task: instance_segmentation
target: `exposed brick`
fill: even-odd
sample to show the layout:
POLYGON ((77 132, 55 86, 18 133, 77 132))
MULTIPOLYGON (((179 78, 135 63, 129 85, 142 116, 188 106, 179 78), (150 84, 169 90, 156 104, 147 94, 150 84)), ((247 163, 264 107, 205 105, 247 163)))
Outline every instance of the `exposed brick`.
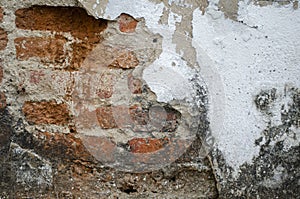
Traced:
POLYGON ((0 23, 3 19, 3 9, 4 8, 0 7, 0 23))
POLYGON ((133 76, 131 72, 128 76, 128 87, 131 92, 131 93, 136 94, 141 94, 142 92, 142 81, 134 77, 133 76))
POLYGON ((131 120, 132 119, 133 124, 138 125, 146 125, 149 121, 148 111, 147 109, 143 109, 141 106, 137 105, 134 105, 129 108, 130 116, 131 120))
POLYGON ((0 29, 0 50, 4 50, 6 48, 8 41, 7 33, 1 28, 0 29))
POLYGON ((119 22, 119 29, 121 32, 130 33, 134 32, 136 28, 138 21, 131 16, 127 14, 122 13, 119 17, 118 24, 119 22))
POLYGON ((132 124, 132 121, 131 121, 129 108, 124 106, 119 106, 113 107, 109 106, 107 107, 101 107, 96 110, 96 113, 98 121, 100 126, 105 129, 121 127, 132 124))
POLYGON ((6 97, 4 93, 0 92, 0 109, 1 109, 5 108, 7 104, 6 101, 6 97))
POLYGON ((116 57, 113 62, 109 65, 109 67, 113 67, 125 69, 135 68, 139 63, 139 62, 134 52, 126 50, 121 50, 116 56, 116 57))
POLYGON ((58 36, 54 37, 24 37, 16 38, 15 41, 16 50, 17 58, 20 60, 28 60, 28 59, 33 57, 37 57, 41 59, 41 61, 51 63, 63 63, 65 60, 66 56, 64 50, 64 46, 66 42, 66 39, 62 37, 58 36))
POLYGON ((97 90, 97 94, 101 99, 110 98, 112 96, 113 92, 113 86, 116 79, 115 75, 111 73, 107 73, 105 72, 103 73, 102 73, 99 79, 99 89, 97 90))
POLYGON ((42 80, 43 76, 44 78, 46 74, 42 71, 34 70, 35 71, 31 71, 30 74, 30 83, 35 84, 39 84, 42 80))
POLYGON ((137 125, 144 125, 147 123, 148 119, 148 114, 147 110, 142 109, 140 106, 134 105, 130 107, 124 106, 117 106, 113 107, 111 106, 101 107, 96 110, 96 113, 99 125, 104 129, 117 128, 127 127, 137 125))
POLYGON ((53 133, 36 131, 30 132, 30 133, 26 131, 19 136, 15 138, 15 141, 23 147, 25 148, 32 149, 40 155, 52 161, 53 162, 57 162, 54 160, 62 160, 66 162, 78 160, 76 161, 90 161, 94 158, 88 153, 83 144, 80 138, 75 137, 74 133, 69 133, 67 134, 59 132, 53 133))
POLYGON ((92 154, 95 157, 99 160, 106 162, 111 162, 115 161, 115 159, 114 155, 117 151, 117 147, 116 144, 111 141, 107 138, 106 137, 86 136, 82 136, 82 141, 84 145, 92 154))
POLYGON ((1 84, 3 77, 3 69, 1 65, 0 66, 0 84, 1 84))
POLYGON ((28 101, 24 103, 22 110, 28 122, 34 124, 52 124, 63 125, 67 124, 70 119, 69 112, 66 104, 62 103, 57 105, 56 101, 52 100, 53 101, 48 101, 34 102, 28 101))
POLYGON ((71 46, 73 51, 72 55, 71 64, 67 69, 72 70, 78 70, 80 67, 82 62, 86 59, 89 54, 89 53, 93 48, 93 44, 86 42, 81 42, 79 43, 73 43, 71 46))
POLYGON ((99 127, 106 129, 113 128, 117 127, 115 120, 112 113, 112 108, 110 107, 101 107, 96 110, 96 113, 99 125, 101 126, 99 127))
POLYGON ((100 107, 96 110, 96 114, 98 122, 101 128, 106 129, 116 128, 131 127, 136 130, 137 130, 143 127, 138 125, 145 125, 149 124, 153 127, 158 131, 167 132, 172 132, 176 130, 178 126, 180 117, 181 117, 179 112, 173 109, 165 107, 161 107, 161 109, 151 109, 151 113, 149 116, 149 110, 141 107, 140 105, 133 105, 129 107, 127 106, 108 106, 100 107))
POLYGON ((57 6, 53 7, 49 6, 32 6, 34 7, 20 9, 16 11, 16 21, 15 21, 17 28, 23 29, 40 30, 46 30, 58 32, 70 32, 73 36, 83 40, 83 39, 87 39, 91 42, 98 42, 100 38, 99 34, 105 29, 107 25, 107 21, 102 19, 98 19, 98 20, 93 17, 88 15, 84 9, 76 7, 63 7, 57 6))
MULTIPOLYGON (((172 108, 166 107, 164 107, 164 109, 166 112, 166 118, 165 118, 166 122, 163 126, 161 130, 161 131, 166 132, 172 132, 176 130, 179 124, 179 120, 181 119, 181 113, 176 110, 172 108)), ((159 118, 159 116, 155 116, 158 118, 159 118)), ((161 116, 164 117, 165 117, 165 116, 161 116)), ((159 114, 158 112, 157 114, 159 114)))
POLYGON ((164 147, 164 145, 168 143, 168 139, 166 138, 162 139, 150 138, 135 138, 129 141, 128 140, 128 144, 132 153, 150 153, 158 150, 164 147))

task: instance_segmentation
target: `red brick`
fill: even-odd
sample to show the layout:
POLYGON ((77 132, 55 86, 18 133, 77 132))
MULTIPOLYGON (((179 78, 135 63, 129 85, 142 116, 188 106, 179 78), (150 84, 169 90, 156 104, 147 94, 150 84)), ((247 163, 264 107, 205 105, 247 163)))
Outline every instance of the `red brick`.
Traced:
POLYGON ((109 67, 113 67, 125 69, 135 68, 139 63, 139 62, 134 52, 126 50, 120 50, 116 55, 114 60, 113 61, 109 66, 109 67))
POLYGON ((0 29, 0 50, 4 50, 6 48, 8 41, 7 33, 1 28, 0 29))
POLYGON ((81 139, 76 137, 73 133, 69 133, 67 134, 58 132, 54 133, 44 132, 33 132, 34 136, 34 142, 32 145, 33 148, 34 146, 34 150, 41 154, 46 158, 53 159, 59 159, 67 161, 73 161, 75 160, 80 161, 82 160, 87 161, 91 161, 93 158, 90 154, 85 148, 84 144, 83 144, 81 139))
POLYGON ((118 24, 119 22, 119 29, 121 32, 130 33, 134 32, 136 28, 138 21, 131 16, 127 14, 122 13, 119 17, 118 24))
POLYGON ((64 46, 66 42, 66 39, 62 37, 58 36, 54 37, 24 37, 16 38, 15 41, 16 50, 17 58, 20 60, 27 60, 34 57, 36 58, 40 58, 41 62, 56 63, 63 63, 65 60, 66 56, 64 50, 64 46))
POLYGON ((67 105, 63 103, 59 104, 55 102, 57 101, 51 100, 53 101, 48 101, 34 102, 28 101, 24 103, 22 110, 28 122, 34 124, 48 124, 65 125, 69 123, 70 117, 67 105))
POLYGON ((112 107, 112 106, 101 107, 96 110, 96 114, 97 116, 98 122, 101 128, 105 129, 116 128, 132 127, 135 125, 146 125, 148 121, 148 111, 137 105, 134 105, 129 107, 127 106, 116 106, 112 107))
POLYGON ((164 145, 168 143, 168 139, 166 138, 162 139, 150 138, 135 138, 129 141, 128 140, 128 144, 132 153, 149 153, 154 152, 164 147, 164 145))
POLYGON ((142 81, 134 77, 133 76, 131 72, 128 76, 128 87, 131 92, 131 93, 136 94, 141 94, 142 92, 142 81))
POLYGON ((113 86, 116 80, 116 78, 114 74, 110 73, 107 73, 105 72, 101 74, 99 80, 97 94, 101 99, 110 98, 112 96, 113 92, 113 86))
POLYGON ((81 139, 85 146, 91 154, 99 160, 106 162, 114 162, 115 160, 114 154, 118 153, 117 152, 117 148, 116 144, 111 141, 107 138, 103 137, 89 136, 82 136, 81 139))
POLYGON ((102 19, 96 19, 88 14, 83 8, 73 7, 63 7, 57 6, 53 7, 49 6, 32 6, 34 7, 20 9, 16 11, 16 21, 15 21, 17 28, 23 29, 38 30, 46 30, 54 32, 70 32, 73 36, 83 40, 86 39, 91 42, 95 43, 99 42, 100 38, 100 34, 107 26, 107 21, 102 19))
POLYGON ((41 81, 44 76, 45 78, 45 73, 43 71, 39 71, 35 70, 36 71, 31 71, 30 74, 30 83, 37 84, 39 84, 41 81))
POLYGON ((132 121, 130 117, 130 112, 128 107, 123 106, 119 106, 113 107, 110 106, 106 107, 101 107, 96 110, 96 113, 99 124, 101 127, 102 128, 106 129, 113 128, 117 128, 117 127, 121 128, 132 124, 132 121))
POLYGON ((0 23, 3 19, 3 8, 0 7, 0 23))
POLYGON ((0 92, 0 109, 1 109, 5 108, 7 104, 6 101, 6 97, 4 93, 0 92))
POLYGON ((1 64, 0 66, 0 84, 2 82, 3 76, 3 70, 1 64))
POLYGON ((73 53, 72 51, 71 67, 70 65, 67 69, 72 70, 78 70, 81 66, 82 63, 87 57, 91 51, 93 49, 94 45, 88 42, 81 42, 77 43, 74 43, 71 45, 73 53))
POLYGON ((116 128, 117 126, 115 122, 115 120, 113 116, 112 109, 110 106, 108 107, 101 107, 96 110, 96 114, 98 121, 99 124, 101 128, 105 129, 116 128))

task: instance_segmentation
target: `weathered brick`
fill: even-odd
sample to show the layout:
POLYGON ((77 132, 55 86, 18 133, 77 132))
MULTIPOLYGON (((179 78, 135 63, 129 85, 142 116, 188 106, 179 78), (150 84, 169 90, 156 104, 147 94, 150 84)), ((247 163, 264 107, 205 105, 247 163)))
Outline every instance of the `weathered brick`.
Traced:
POLYGON ((114 60, 113 61, 109 66, 109 67, 113 67, 125 69, 135 68, 139 63, 139 62, 134 52, 126 50, 120 50, 116 55, 114 60))
POLYGON ((63 103, 59 104, 55 102, 57 101, 51 100, 53 101, 48 101, 34 102, 28 101, 24 103, 22 110, 28 122, 32 124, 48 124, 65 125, 69 123, 70 117, 67 105, 63 103))
POLYGON ((141 80, 134 77, 133 76, 131 72, 128 76, 128 87, 131 92, 131 93, 136 94, 141 94, 142 92, 142 82, 141 80))
POLYGON ((131 16, 127 14, 122 13, 119 17, 118 24, 119 22, 119 29, 121 32, 130 33, 134 32, 136 28, 138 21, 131 16))
POLYGON ((112 106, 101 107, 96 110, 97 119, 100 126, 105 129, 116 128, 120 128, 132 126, 137 125, 144 125, 147 123, 148 119, 148 114, 147 110, 143 110, 140 106, 134 105, 130 107, 126 106, 116 106, 112 107, 112 106))
POLYGON ((112 108, 110 107, 101 107, 96 110, 96 114, 100 127, 106 129, 113 128, 117 127, 115 120, 112 113, 112 108))
POLYGON ((43 80, 41 79, 47 75, 42 71, 40 70, 32 70, 34 71, 30 71, 30 83, 33 84, 38 84, 43 80))
POLYGON ((7 33, 1 28, 0 29, 0 50, 4 50, 6 48, 8 41, 7 33))
POLYGON ((150 153, 158 150, 164 147, 164 145, 168 143, 168 139, 166 138, 162 139, 150 138, 135 138, 128 141, 128 144, 132 153, 150 153))
POLYGON ((17 28, 23 29, 40 30, 46 30, 54 32, 70 32, 73 36, 83 40, 86 39, 93 43, 99 42, 100 38, 99 34, 105 29, 107 25, 107 21, 102 19, 98 19, 98 20, 93 17, 88 15, 84 9, 76 7, 46 6, 31 6, 33 7, 20 9, 15 12, 16 17, 16 21, 15 21, 17 28))
POLYGON ((145 125, 149 122, 148 109, 144 109, 140 106, 138 105, 134 105, 129 108, 130 117, 131 119, 133 124, 136 125, 145 125))
POLYGON ((86 42, 82 42, 78 43, 74 43, 71 45, 73 53, 72 51, 71 65, 66 69, 71 70, 77 70, 80 68, 81 64, 87 57, 89 53, 93 48, 93 44, 86 42))
POLYGON ((110 98, 112 96, 113 92, 113 86, 116 80, 116 76, 114 74, 107 72, 105 72, 100 75, 100 76, 98 85, 99 89, 97 89, 97 94, 101 99, 110 98))
POLYGON ((53 63, 62 63, 64 62, 66 57, 66 53, 64 51, 64 46, 66 42, 66 39, 62 37, 58 36, 54 37, 24 37, 16 38, 15 41, 16 50, 17 58, 20 60, 27 60, 34 57, 40 58, 42 62, 53 63))
POLYGON ((181 116, 180 112, 172 108, 166 107, 162 108, 164 109, 157 109, 153 110, 152 108, 151 114, 153 114, 149 116, 152 120, 152 125, 154 125, 154 126, 158 124, 157 122, 160 121, 164 121, 164 124, 161 125, 161 127, 160 131, 165 132, 174 132, 177 128, 179 124, 179 119, 180 121, 181 116))
POLYGON ((3 9, 4 8, 0 7, 0 23, 3 19, 3 9))
POLYGON ((115 161, 115 159, 114 155, 117 151, 117 145, 107 138, 106 137, 86 136, 82 136, 82 141, 84 145, 92 154, 95 157, 99 160, 106 162, 111 162, 115 161))
POLYGON ((7 104, 6 101, 6 97, 4 93, 2 92, 0 92, 0 109, 1 109, 5 108, 7 104))
POLYGON ((130 117, 130 112, 128 107, 122 106, 117 106, 115 107, 109 106, 105 107, 101 107, 96 110, 96 113, 99 125, 101 126, 101 128, 107 129, 111 128, 124 127, 127 125, 131 125, 132 123, 132 121, 130 117))
POLYGON ((3 76, 3 69, 1 65, 0 66, 0 84, 2 82, 3 76))

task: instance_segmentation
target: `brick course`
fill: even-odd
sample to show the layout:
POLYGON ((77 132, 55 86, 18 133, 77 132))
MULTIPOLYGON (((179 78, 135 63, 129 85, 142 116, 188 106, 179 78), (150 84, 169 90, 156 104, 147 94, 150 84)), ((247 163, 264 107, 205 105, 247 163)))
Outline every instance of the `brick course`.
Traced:
POLYGON ((107 25, 105 20, 98 20, 93 17, 88 15, 84 9, 75 7, 66 7, 36 6, 32 6, 34 7, 20 9, 16 11, 16 24, 17 28, 23 29, 36 30, 42 30, 56 32, 70 32, 73 36, 78 38, 82 40, 86 39, 91 42, 95 43, 99 42, 100 38, 99 34, 105 29, 107 25))
POLYGON ((28 122, 32 124, 47 124, 66 125, 70 121, 70 117, 68 109, 66 104, 63 103, 59 104, 56 101, 52 100, 53 101, 48 101, 34 102, 28 101, 24 103, 22 110, 28 122))
POLYGON ((6 47, 8 42, 7 33, 4 29, 0 28, 0 50, 4 50, 6 47))
POLYGON ((0 7, 0 23, 3 19, 3 14, 4 16, 3 12, 3 8, 1 7, 0 7))
POLYGON ((55 37, 24 37, 16 38, 15 41, 16 50, 17 58, 20 60, 27 60, 34 57, 39 58, 42 62, 53 63, 63 63, 66 57, 66 55, 64 51, 64 46, 67 40, 62 37, 58 36, 55 37))

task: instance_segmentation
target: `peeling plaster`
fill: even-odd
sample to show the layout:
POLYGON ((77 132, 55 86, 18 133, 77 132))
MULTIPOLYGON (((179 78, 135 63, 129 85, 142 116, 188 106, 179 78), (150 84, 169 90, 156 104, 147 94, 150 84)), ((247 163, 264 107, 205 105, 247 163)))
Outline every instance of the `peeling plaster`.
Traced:
MULTIPOLYGON (((198 61, 202 61, 199 52, 204 50, 212 60, 218 74, 223 85, 225 95, 223 99, 213 91, 212 87, 209 83, 214 84, 214 82, 208 82, 208 89, 212 95, 211 98, 218 98, 225 104, 212 104, 212 106, 219 106, 224 112, 224 116, 223 125, 218 125, 219 120, 211 119, 211 126, 213 135, 216 139, 218 149, 223 152, 227 164, 233 168, 235 173, 239 171, 239 166, 246 162, 251 163, 253 157, 258 156, 259 148, 254 145, 254 141, 261 135, 262 130, 266 128, 267 124, 263 117, 256 109, 253 103, 253 97, 257 91, 263 88, 276 88, 282 91, 286 85, 300 86, 300 71, 299 64, 300 60, 298 55, 300 51, 299 44, 299 35, 300 27, 295 24, 299 24, 299 18, 300 12, 293 9, 291 4, 287 6, 278 8, 274 6, 262 7, 258 7, 252 4, 247 4, 240 1, 238 21, 243 21, 243 24, 226 19, 217 11, 213 7, 209 7, 208 14, 202 16, 200 10, 195 10, 193 20, 193 40, 197 45, 198 61), (252 28, 248 26, 257 27, 252 28)), ((210 79, 206 74, 204 77, 205 81, 210 79)), ((215 113, 211 112, 211 117, 215 113)))

